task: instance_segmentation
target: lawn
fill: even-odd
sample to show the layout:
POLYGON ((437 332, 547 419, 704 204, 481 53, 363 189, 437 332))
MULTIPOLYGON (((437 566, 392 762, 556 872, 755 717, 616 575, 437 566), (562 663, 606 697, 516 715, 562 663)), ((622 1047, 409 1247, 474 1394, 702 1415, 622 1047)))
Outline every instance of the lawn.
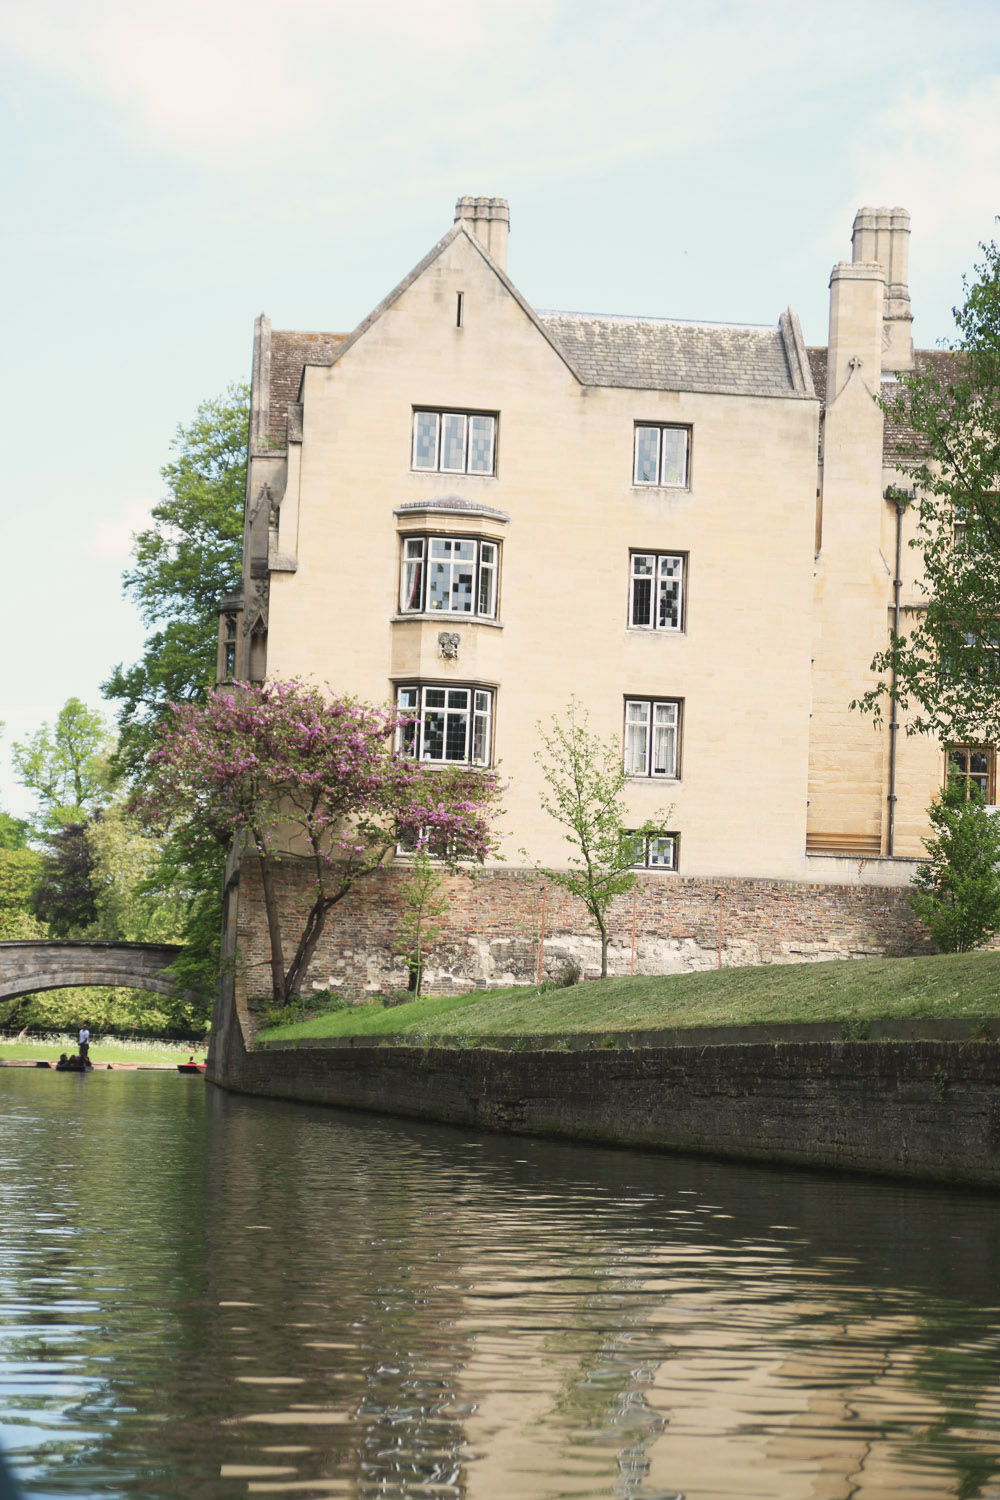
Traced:
POLYGON ((390 1009, 369 1003, 261 1033, 257 1043, 358 1035, 458 1038, 527 1035, 605 1034, 641 1030, 727 1025, 864 1021, 876 1019, 1000 1016, 1000 952, 895 959, 872 959, 731 969, 670 976, 615 978, 564 988, 517 987, 442 998, 431 997, 390 1009))
MULTIPOLYGON (((95 1067, 114 1065, 175 1065, 187 1061, 193 1053, 200 1062, 205 1052, 188 1043, 177 1043, 167 1040, 129 1041, 112 1037, 93 1039, 90 1048, 90 1059, 95 1067)), ((27 1038, 21 1042, 0 1036, 0 1062, 11 1060, 56 1061, 62 1051, 70 1055, 77 1051, 76 1035, 53 1034, 41 1039, 27 1038)))

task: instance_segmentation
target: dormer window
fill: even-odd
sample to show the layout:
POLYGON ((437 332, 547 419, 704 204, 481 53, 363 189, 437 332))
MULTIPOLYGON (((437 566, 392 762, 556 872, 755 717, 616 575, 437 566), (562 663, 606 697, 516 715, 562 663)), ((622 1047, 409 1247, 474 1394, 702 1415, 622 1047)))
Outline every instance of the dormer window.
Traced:
POLYGON ((496 414, 417 409, 413 412, 412 469, 418 471, 489 475, 495 475, 496 414))
POLYGON ((473 538, 428 535, 404 537, 400 587, 400 612, 457 615, 494 619, 497 613, 499 546, 496 542, 473 538))

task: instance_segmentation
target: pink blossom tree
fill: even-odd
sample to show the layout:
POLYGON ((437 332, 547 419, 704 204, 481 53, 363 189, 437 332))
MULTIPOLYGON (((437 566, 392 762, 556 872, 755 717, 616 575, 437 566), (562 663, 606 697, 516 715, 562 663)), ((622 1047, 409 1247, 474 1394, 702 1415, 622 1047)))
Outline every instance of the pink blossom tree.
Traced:
POLYGON ((428 850, 454 869, 460 861, 482 861, 496 848, 489 819, 499 803, 500 786, 495 773, 463 766, 429 766, 396 753, 397 730, 408 721, 392 711, 345 697, 331 697, 316 686, 293 680, 241 686, 237 691, 217 689, 203 705, 174 704, 160 728, 146 788, 134 798, 133 808, 155 826, 184 825, 227 843, 239 838, 258 855, 269 933, 273 1003, 282 1006, 298 993, 326 923, 327 914, 356 884, 382 867, 399 841, 428 850), (311 900, 290 961, 286 964, 277 890, 278 865, 296 854, 308 860, 312 878, 311 900))

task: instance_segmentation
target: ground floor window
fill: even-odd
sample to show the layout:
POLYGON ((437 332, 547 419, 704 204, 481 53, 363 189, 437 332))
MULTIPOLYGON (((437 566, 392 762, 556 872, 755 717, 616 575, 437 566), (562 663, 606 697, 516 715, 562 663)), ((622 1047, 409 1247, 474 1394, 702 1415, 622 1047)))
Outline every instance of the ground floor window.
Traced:
POLYGON ((629 840, 630 863, 636 868, 677 870, 679 836, 675 833, 660 833, 645 835, 628 832, 625 837, 629 840))
POLYGON ((966 800, 973 795, 972 788, 976 787, 986 803, 993 804, 996 799, 996 750, 990 747, 956 746, 948 751, 948 780, 955 779, 964 787, 966 800))
POLYGON ((408 757, 433 762, 487 765, 491 763, 492 745, 493 691, 473 686, 441 686, 410 684, 397 688, 397 709, 410 721, 397 731, 397 750, 408 757))
POLYGON ((625 702, 625 744, 624 761, 626 774, 630 776, 676 778, 678 774, 678 747, 680 712, 680 701, 627 698, 625 702))

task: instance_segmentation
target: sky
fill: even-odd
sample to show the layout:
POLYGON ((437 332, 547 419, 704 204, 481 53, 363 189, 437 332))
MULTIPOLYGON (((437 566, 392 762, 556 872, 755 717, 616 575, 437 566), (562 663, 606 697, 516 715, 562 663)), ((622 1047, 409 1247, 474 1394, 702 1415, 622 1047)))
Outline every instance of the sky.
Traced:
POLYGON ((860 205, 904 205, 912 215, 910 282, 918 346, 950 337, 953 307, 1000 210, 1000 5, 960 0, 840 0, 835 8, 764 0, 252 0, 0 0, 0 178, 5 214, 0 382, 8 478, 3 506, 6 555, 0 585, 0 807, 22 815, 32 803, 10 773, 8 747, 54 717, 70 695, 114 715, 99 690, 114 665, 139 657, 145 628, 120 587, 134 532, 146 523, 178 423, 250 370, 254 315, 265 310, 275 327, 350 331, 450 227, 458 195, 505 196, 512 210, 508 273, 531 304, 546 308, 772 324, 791 303, 810 343, 826 343, 830 266, 849 257, 852 217, 860 205))

